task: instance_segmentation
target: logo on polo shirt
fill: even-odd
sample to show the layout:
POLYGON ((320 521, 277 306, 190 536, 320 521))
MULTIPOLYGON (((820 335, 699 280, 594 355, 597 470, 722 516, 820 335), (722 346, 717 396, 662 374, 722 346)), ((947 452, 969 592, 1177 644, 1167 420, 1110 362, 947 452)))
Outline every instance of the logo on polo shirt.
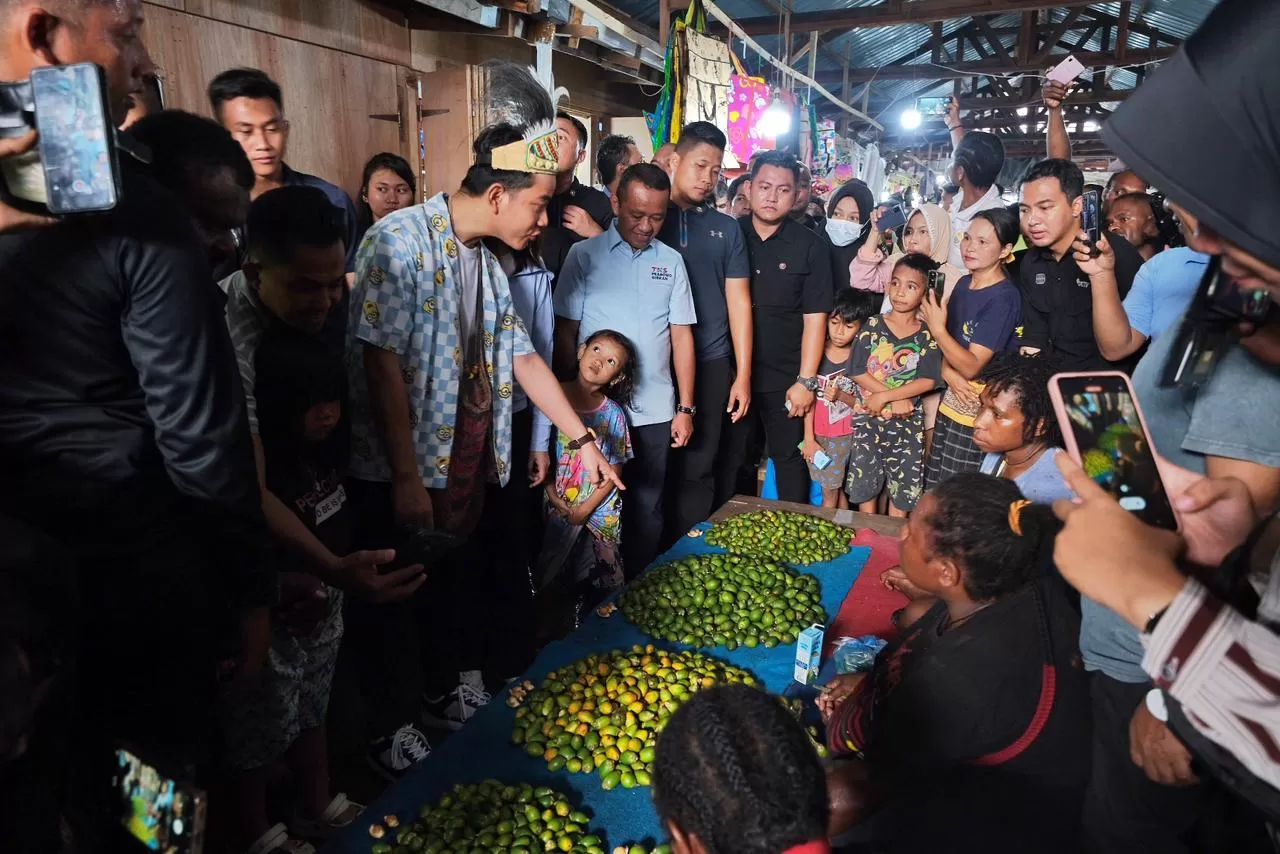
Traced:
POLYGON ((656 281, 670 281, 672 278, 672 273, 670 267, 663 265, 653 265, 651 268, 651 278, 656 281))
POLYGON ((717 231, 713 230, 708 233, 712 237, 722 239, 724 238, 724 231, 717 231))
POLYGON ((1035 277, 1035 285, 1044 285, 1046 282, 1046 273, 1037 273, 1035 277))
POLYGON ((1090 287, 1090 280, 1086 279, 1077 279, 1075 283, 1076 283, 1077 287, 1086 289, 1090 287))

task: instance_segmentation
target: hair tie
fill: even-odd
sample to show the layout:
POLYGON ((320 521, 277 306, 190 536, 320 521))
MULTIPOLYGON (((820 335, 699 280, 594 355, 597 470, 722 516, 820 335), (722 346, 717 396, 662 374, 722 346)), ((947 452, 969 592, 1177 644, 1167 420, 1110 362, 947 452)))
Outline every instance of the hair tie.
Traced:
POLYGON ((1021 520, 1022 513, 1025 508, 1033 503, 1029 500, 1025 499, 1020 499, 1012 502, 1009 507, 1008 518, 1008 524, 1013 533, 1019 537, 1023 535, 1021 520))

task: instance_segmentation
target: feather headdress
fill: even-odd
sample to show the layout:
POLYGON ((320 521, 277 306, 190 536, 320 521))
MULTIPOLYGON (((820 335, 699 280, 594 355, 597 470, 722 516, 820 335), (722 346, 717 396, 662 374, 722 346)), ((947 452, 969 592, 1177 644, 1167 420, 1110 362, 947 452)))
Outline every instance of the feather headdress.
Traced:
MULTIPOLYGON (((547 72, 541 76, 536 68, 500 61, 488 61, 481 66, 487 71, 487 118, 489 123, 505 122, 522 131, 522 140, 495 148, 491 154, 491 165, 496 169, 553 174, 558 173, 558 149, 556 131, 557 104, 568 92, 562 87, 556 88, 550 72, 550 62, 539 56, 540 62, 547 72)), ((550 45, 538 44, 538 50, 550 50, 550 45)))

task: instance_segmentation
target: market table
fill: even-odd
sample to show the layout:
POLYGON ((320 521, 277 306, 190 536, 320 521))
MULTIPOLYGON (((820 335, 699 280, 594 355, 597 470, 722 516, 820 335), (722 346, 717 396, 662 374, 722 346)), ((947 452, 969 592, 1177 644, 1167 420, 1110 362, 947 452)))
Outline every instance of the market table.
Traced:
MULTIPOLYGON (((375 840, 368 833, 369 826, 394 813, 404 825, 413 821, 421 804, 435 801, 457 783, 474 783, 490 778, 550 786, 570 794, 574 803, 592 816, 590 829, 604 837, 610 848, 627 843, 662 840, 665 836, 652 806, 650 788, 602 790, 599 775, 549 771, 544 760, 531 758, 510 740, 515 721, 515 710, 507 706, 505 690, 401 780, 386 790, 351 827, 324 847, 325 854, 366 854, 375 840)), ((646 644, 669 649, 689 649, 681 645, 655 640, 628 623, 620 610, 607 619, 592 613, 572 635, 546 646, 525 674, 536 685, 550 672, 591 654, 646 644)), ((790 511, 820 517, 854 529, 869 528, 883 534, 896 534, 903 521, 877 516, 738 495, 654 561, 655 565, 692 554, 717 554, 725 551, 706 544, 701 535, 713 523, 743 513, 765 509, 790 511)), ((751 671, 771 692, 780 693, 792 682, 795 644, 772 648, 702 648, 702 653, 751 671)), ((794 569, 818 577, 821 584, 821 603, 833 619, 870 554, 870 548, 857 546, 835 560, 794 569)))

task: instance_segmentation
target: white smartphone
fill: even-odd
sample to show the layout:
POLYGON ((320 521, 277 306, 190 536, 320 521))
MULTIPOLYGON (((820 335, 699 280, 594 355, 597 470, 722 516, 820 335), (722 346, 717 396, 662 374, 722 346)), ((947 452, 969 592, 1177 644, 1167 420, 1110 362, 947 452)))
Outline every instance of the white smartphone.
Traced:
POLYGON ((1046 77, 1050 80, 1068 85, 1081 75, 1085 71, 1085 67, 1072 55, 1068 55, 1063 61, 1047 72, 1046 77))

